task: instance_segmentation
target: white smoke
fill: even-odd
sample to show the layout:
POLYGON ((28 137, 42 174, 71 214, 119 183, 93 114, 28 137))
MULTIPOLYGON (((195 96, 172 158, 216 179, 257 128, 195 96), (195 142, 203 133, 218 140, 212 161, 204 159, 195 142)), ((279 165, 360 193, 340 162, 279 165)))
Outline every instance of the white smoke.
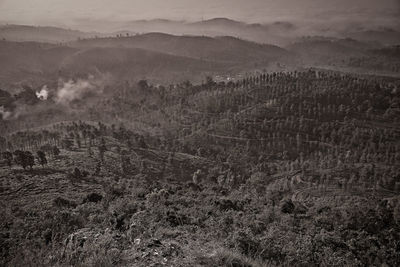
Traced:
POLYGON ((81 100, 89 95, 93 95, 98 94, 103 92, 104 86, 106 82, 107 77, 95 77, 91 75, 86 79, 79 79, 75 81, 72 79, 66 82, 60 82, 61 86, 57 90, 54 99, 56 103, 67 104, 75 100, 81 100))
POLYGON ((103 92, 106 85, 112 84, 113 80, 111 76, 107 74, 102 74, 100 75, 91 75, 86 79, 69 80, 65 82, 64 80, 60 79, 57 88, 52 88, 45 85, 38 91, 35 92, 37 99, 43 100, 38 103, 28 104, 21 100, 14 100, 12 108, 7 109, 3 106, 0 106, 0 120, 13 120, 19 118, 20 116, 37 114, 43 112, 49 109, 55 110, 59 110, 65 113, 72 112, 72 106, 74 110, 85 106, 79 104, 83 104, 94 103, 89 100, 91 99, 100 96, 103 92))
POLYGON ((85 80, 79 80, 76 82, 72 81, 74 80, 68 80, 70 81, 64 83, 62 88, 57 91, 56 98, 56 102, 59 103, 66 104, 72 101, 80 98, 84 91, 85 92, 90 91, 93 89, 93 85, 89 82, 85 80))
POLYGON ((49 91, 47 87, 47 85, 44 85, 40 91, 35 93, 37 94, 36 95, 38 99, 42 100, 46 100, 48 99, 49 91))
POLYGON ((0 114, 3 120, 7 120, 8 119, 12 116, 12 112, 8 111, 5 110, 4 106, 0 106, 0 114))

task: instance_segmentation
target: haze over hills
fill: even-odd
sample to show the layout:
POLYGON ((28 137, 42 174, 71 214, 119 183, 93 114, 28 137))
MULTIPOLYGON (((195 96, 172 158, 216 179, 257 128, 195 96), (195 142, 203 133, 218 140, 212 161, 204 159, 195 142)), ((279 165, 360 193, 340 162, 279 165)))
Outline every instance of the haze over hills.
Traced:
POLYGON ((50 43, 54 43, 67 42, 75 40, 78 38, 87 38, 96 34, 76 30, 66 29, 56 27, 42 26, 16 25, 2 25, 0 28, 0 39, 3 39, 22 42, 27 41, 41 42, 50 43))
POLYGON ((0 69, 1 80, 3 84, 34 80, 41 81, 40 77, 54 77, 60 74, 73 76, 101 72, 108 72, 117 77, 131 80, 145 77, 154 81, 163 82, 182 81, 188 79, 194 79, 200 81, 207 75, 227 74, 234 75, 244 70, 263 68, 267 68, 279 61, 286 62, 291 60, 292 55, 284 49, 276 46, 259 44, 230 37, 178 36, 160 33, 151 33, 140 35, 83 39, 63 44, 53 44, 30 42, 22 42, 0 41, 0 69))
POLYGON ((57 74, 58 66, 64 58, 76 52, 77 49, 49 44, 30 42, 20 42, 0 41, 0 84, 4 87, 14 83, 21 84, 26 83, 30 84, 33 80, 36 83, 42 83, 44 80, 57 79, 57 74))
POLYGON ((320 62, 325 60, 336 59, 340 60, 347 57, 358 57, 367 55, 368 49, 376 48, 376 46, 369 45, 367 44, 350 39, 344 40, 345 39, 322 38, 306 38, 287 47, 291 51, 298 54, 305 60, 312 62, 320 62))
POLYGON ((389 55, 394 48, 374 42, 364 42, 351 39, 342 39, 321 37, 303 38, 285 48, 272 45, 254 43, 233 37, 180 36, 161 33, 150 33, 134 36, 118 35, 118 37, 100 37, 75 40, 60 45, 32 42, 20 42, 0 41, 0 68, 1 85, 6 86, 17 83, 40 84, 52 79, 56 80, 59 74, 71 77, 92 74, 98 72, 108 72, 117 78, 132 80, 147 78, 154 82, 165 83, 182 81, 187 79, 199 82, 209 75, 213 76, 222 75, 234 76, 244 71, 287 69, 292 69, 303 66, 326 67, 348 67, 355 68, 362 72, 369 72, 378 70, 390 73, 397 73, 399 69, 399 59, 389 55), (390 52, 379 53, 380 49, 385 49, 390 52))
POLYGON ((290 41, 294 37, 298 35, 295 32, 296 26, 288 22, 278 22, 266 24, 250 24, 225 18, 215 18, 212 19, 194 22, 163 21, 160 24, 160 20, 134 21, 117 26, 123 32, 141 33, 146 32, 162 32, 176 34, 204 35, 207 36, 223 36, 227 35, 261 43, 275 44, 279 45, 290 41))
POLYGON ((344 39, 317 37, 304 38, 299 41, 288 46, 285 48, 294 54, 302 65, 326 67, 334 69, 340 68, 358 72, 372 73, 377 72, 398 76, 400 69, 400 59, 397 54, 398 46, 384 46, 376 42, 365 42, 347 38, 344 39))
MULTIPOLYGON (((157 32, 178 35, 191 35, 216 37, 217 36, 231 36, 260 43, 269 44, 273 44, 281 46, 287 45, 296 41, 303 36, 312 36, 317 35, 329 37, 344 38, 351 38, 357 40, 371 42, 378 42, 384 45, 394 45, 400 43, 400 32, 394 28, 380 27, 369 28, 365 26, 341 25, 337 28, 320 25, 305 25, 299 22, 279 21, 268 23, 253 23, 251 24, 226 18, 216 18, 212 19, 192 22, 161 19, 147 20, 138 20, 123 22, 110 22, 96 32, 85 32, 54 27, 37 27, 22 25, 4 25, 0 27, 0 39, 4 38, 13 41, 31 41, 56 43, 63 42, 69 42, 81 38, 114 36, 118 34, 129 35, 157 32)), ((92 21, 93 25, 99 24, 103 25, 102 21, 92 21)))
POLYGON ((98 32, 84 32, 53 27, 37 27, 22 25, 5 25, 0 28, 0 38, 15 41, 27 41, 50 42, 56 43, 59 42, 66 42, 74 40, 78 38, 85 38, 97 36, 114 36, 117 34, 138 34, 154 32, 159 32, 180 35, 201 35, 213 37, 218 36, 232 36, 256 42, 274 44, 282 44, 292 40, 294 36, 288 36, 294 34, 295 26, 287 22, 278 22, 264 25, 260 24, 249 24, 224 18, 217 18, 208 20, 195 22, 175 21, 162 19, 150 20, 142 20, 132 21, 110 25, 98 32))
POLYGON ((79 49, 65 46, 57 46, 30 42, 28 43, 17 43, 5 41, 0 41, 0 77, 2 86, 7 86, 11 84, 30 84, 38 86, 46 81, 52 80, 56 80, 59 75, 68 77, 83 76, 99 72, 105 72, 110 73, 117 78, 134 79, 147 78, 158 81, 162 80, 167 81, 184 80, 192 77, 197 74, 204 73, 211 73, 214 71, 228 70, 229 65, 218 62, 204 61, 186 57, 165 54, 157 52, 134 48, 112 48, 114 47, 100 48, 96 47, 79 49), (98 53, 102 53, 100 57, 98 53))
POLYGON ((343 35, 360 41, 369 42, 376 42, 388 45, 396 45, 400 44, 400 32, 397 30, 392 29, 388 28, 382 28, 384 29, 372 30, 351 31, 343 35))
POLYGON ((39 84, 50 79, 55 79, 59 75, 83 75, 95 72, 109 72, 117 78, 133 80, 141 78, 147 78, 155 82, 167 83, 181 81, 187 79, 201 81, 207 76, 227 75, 231 77, 244 72, 268 70, 290 70, 305 66, 310 67, 351 68, 360 72, 377 72, 395 75, 399 69, 399 59, 377 51, 381 49, 393 50, 394 45, 400 44, 400 33, 397 29, 344 24, 339 27, 319 25, 306 25, 297 22, 279 21, 268 23, 246 23, 223 17, 191 22, 162 19, 112 22, 100 32, 88 32, 52 27, 16 25, 4 25, 0 27, 0 40, 4 40, 0 45, 0 74, 2 87, 12 84, 32 83, 39 84), (102 51, 102 56, 93 56, 94 51, 102 51))
MULTIPOLYGON (((49 43, 58 44, 62 43, 62 47, 42 50, 45 45, 33 45, 31 52, 27 42, 26 47, 18 45, 9 52, 6 44, 1 46, 2 61, 3 69, 0 71, 5 78, 1 82, 28 80, 32 77, 41 75, 48 70, 55 73, 63 67, 63 62, 76 62, 80 64, 80 72, 86 65, 85 60, 90 51, 86 51, 81 59, 73 55, 78 51, 102 47, 107 58, 100 62, 100 59, 90 60, 93 65, 90 70, 112 69, 119 76, 135 76, 132 72, 119 70, 104 64, 123 63, 132 70, 136 69, 135 62, 140 62, 127 58, 122 62, 119 58, 123 55, 136 55, 139 51, 127 52, 127 49, 142 49, 170 55, 168 62, 175 56, 189 58, 192 62, 186 67, 181 63, 181 69, 191 72, 192 68, 198 71, 204 68, 196 66, 209 66, 208 74, 238 73, 243 70, 267 69, 278 62, 285 68, 295 68, 305 64, 309 66, 339 66, 346 67, 350 65, 362 70, 374 70, 381 67, 392 73, 398 71, 397 59, 370 52, 373 50, 400 44, 400 33, 394 29, 377 27, 372 30, 366 27, 346 25, 338 28, 318 26, 307 26, 292 22, 255 23, 251 24, 221 17, 212 19, 192 22, 168 20, 164 19, 130 21, 126 22, 112 23, 101 32, 86 32, 53 27, 39 27, 19 25, 5 25, 0 27, 0 38, 8 41, 49 43), (107 49, 114 51, 115 55, 107 53, 107 49), (223 64, 225 72, 218 71, 223 64), (50 51, 62 51, 53 55, 50 51), (124 48, 124 51, 117 52, 118 48, 124 48), (17 53, 13 49, 23 49, 17 53), (36 51, 37 55, 33 55, 32 51, 36 51)), ((157 76, 167 77, 161 72, 168 72, 168 68, 161 63, 155 64, 160 53, 150 57, 153 62, 147 65, 159 70, 157 76)), ((156 74, 152 68, 149 73, 156 74)), ((162 63, 167 58, 163 56, 162 63)), ((178 63, 182 60, 176 58, 178 63)), ((186 74, 181 76, 187 78, 186 74)))

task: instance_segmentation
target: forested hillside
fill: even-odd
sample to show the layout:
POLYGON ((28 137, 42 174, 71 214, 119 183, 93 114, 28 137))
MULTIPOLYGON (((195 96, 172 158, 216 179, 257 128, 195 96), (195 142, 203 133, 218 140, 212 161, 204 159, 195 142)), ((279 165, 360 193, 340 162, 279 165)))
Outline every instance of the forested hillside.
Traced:
MULTIPOLYGON (((0 171, 2 215, 1 252, 3 264, 15 266, 44 263, 49 265, 142 266, 223 266, 316 265, 332 266, 399 265, 400 185, 400 79, 381 76, 348 74, 339 72, 309 69, 292 72, 261 73, 229 82, 215 82, 211 77, 198 86, 187 82, 165 86, 153 85, 144 80, 136 84, 123 84, 80 102, 72 101, 56 114, 49 113, 60 104, 50 98, 45 101, 25 105, 33 110, 22 114, 16 119, 1 120, 4 126, 0 143, 3 159, 0 171)), ((9 112, 16 112, 11 106, 21 103, 4 92, 0 98, 9 102, 9 112)))

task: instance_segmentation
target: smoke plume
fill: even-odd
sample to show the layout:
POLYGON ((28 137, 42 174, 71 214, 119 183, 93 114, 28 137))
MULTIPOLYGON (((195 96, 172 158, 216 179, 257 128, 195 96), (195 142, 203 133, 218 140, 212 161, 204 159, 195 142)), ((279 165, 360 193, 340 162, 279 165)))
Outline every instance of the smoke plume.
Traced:
POLYGON ((50 86, 44 85, 40 90, 36 91, 32 89, 26 89, 14 97, 11 98, 11 104, 7 106, 0 106, 0 117, 4 120, 13 120, 17 119, 21 116, 28 115, 37 115, 52 110, 52 112, 56 110, 65 114, 71 114, 88 106, 97 97, 101 96, 104 90, 105 86, 111 84, 111 76, 102 74, 100 75, 89 75, 87 79, 70 79, 66 81, 62 79, 59 80, 57 88, 50 86))
POLYGON ((44 85, 40 91, 35 93, 37 94, 36 95, 38 99, 43 100, 47 100, 49 93, 49 89, 48 91, 47 85, 44 85))
POLYGON ((108 78, 107 76, 97 77, 91 75, 86 79, 79 79, 75 81, 72 79, 66 82, 60 81, 61 86, 57 90, 54 99, 55 102, 60 104, 67 105, 74 101, 84 100, 90 97, 98 95, 102 93, 104 88, 107 83, 108 78))

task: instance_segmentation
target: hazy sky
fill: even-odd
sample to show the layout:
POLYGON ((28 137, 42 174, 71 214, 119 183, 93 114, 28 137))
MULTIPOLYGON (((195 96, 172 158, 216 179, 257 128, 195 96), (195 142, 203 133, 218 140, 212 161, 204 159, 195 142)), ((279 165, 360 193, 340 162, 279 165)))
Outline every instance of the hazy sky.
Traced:
POLYGON ((308 19, 337 20, 348 19, 363 20, 367 22, 376 21, 384 23, 397 23, 400 16, 400 0, 0 0, 0 21, 11 23, 40 25, 38 24, 76 26, 81 21, 89 20, 114 21, 123 21, 145 19, 162 18, 180 20, 198 20, 202 18, 226 17, 249 22, 265 22, 277 20, 295 20, 308 19))

